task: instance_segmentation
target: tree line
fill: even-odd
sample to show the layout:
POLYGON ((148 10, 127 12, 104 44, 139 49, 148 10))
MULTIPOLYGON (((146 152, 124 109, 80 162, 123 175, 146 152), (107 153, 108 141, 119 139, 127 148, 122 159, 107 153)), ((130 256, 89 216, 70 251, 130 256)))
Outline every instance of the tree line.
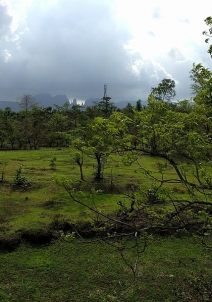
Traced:
MULTIPOLYGON (((78 105, 73 105, 67 102, 62 106, 56 105, 44 108, 38 105, 31 94, 25 94, 17 98, 20 108, 21 109, 17 112, 12 111, 10 107, 0 110, 0 149, 36 149, 42 147, 65 147, 70 145, 70 135, 73 130, 88 127, 95 118, 99 117, 108 119, 114 112, 121 112, 130 117, 133 117, 135 111, 140 111, 144 109, 141 100, 137 101, 136 106, 132 106, 130 103, 123 109, 117 109, 110 97, 103 97, 101 101, 93 105, 82 110, 82 107, 78 105)), ((175 82, 169 79, 164 79, 156 88, 152 88, 152 92, 157 100, 170 100, 171 96, 175 95, 175 82)))

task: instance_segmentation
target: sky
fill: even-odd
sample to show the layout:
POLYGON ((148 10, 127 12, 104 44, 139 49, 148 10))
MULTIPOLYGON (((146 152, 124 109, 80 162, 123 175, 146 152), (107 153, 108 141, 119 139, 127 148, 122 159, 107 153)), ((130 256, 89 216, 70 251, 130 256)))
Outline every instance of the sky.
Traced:
POLYGON ((204 43, 205 38, 201 33, 208 28, 204 23, 204 19, 212 14, 212 0, 85 0, 0 0, 0 101, 15 101, 23 94, 28 94, 50 93, 54 96, 60 94, 64 94, 70 99, 85 100, 91 98, 102 98, 104 93, 104 84, 107 84, 107 95, 111 97, 113 102, 122 101, 134 101, 147 99, 152 87, 156 87, 165 78, 173 79, 176 84, 176 100, 188 99, 192 97, 190 85, 189 73, 194 63, 201 63, 208 68, 212 69, 212 60, 207 51, 208 45, 204 43))

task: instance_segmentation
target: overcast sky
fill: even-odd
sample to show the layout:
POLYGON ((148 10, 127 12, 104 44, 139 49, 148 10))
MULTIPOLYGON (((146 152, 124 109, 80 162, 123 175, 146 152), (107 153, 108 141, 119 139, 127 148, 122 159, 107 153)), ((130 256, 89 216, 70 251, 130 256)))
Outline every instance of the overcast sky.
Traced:
POLYGON ((0 0, 0 100, 8 100, 15 101, 17 97, 24 93, 34 94, 47 92, 53 95, 64 94, 70 99, 83 99, 103 97, 103 84, 107 83, 107 95, 111 97, 114 102, 123 100, 127 101, 146 100, 152 86, 156 87, 163 78, 170 78, 176 81, 177 99, 191 98, 189 74, 193 63, 202 63, 205 67, 212 68, 212 60, 207 52, 207 48, 202 33, 207 28, 203 20, 212 14, 212 0, 83 0, 0 0))

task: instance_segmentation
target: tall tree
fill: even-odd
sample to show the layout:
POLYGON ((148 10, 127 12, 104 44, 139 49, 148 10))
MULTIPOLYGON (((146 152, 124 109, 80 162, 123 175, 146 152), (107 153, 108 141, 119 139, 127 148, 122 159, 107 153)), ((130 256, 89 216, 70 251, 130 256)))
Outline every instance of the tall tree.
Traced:
POLYGON ((103 97, 101 101, 98 104, 99 107, 102 113, 104 118, 109 118, 109 117, 115 109, 116 108, 114 104, 115 103, 110 102, 111 98, 106 96, 104 97, 103 97))
POLYGON ((111 102, 110 101, 111 99, 112 98, 107 96, 107 86, 105 83, 104 88, 104 95, 100 102, 98 104, 99 107, 102 112, 104 118, 109 118, 110 114, 111 115, 115 108, 114 104, 111 102))
POLYGON ((142 109, 142 102, 139 98, 139 100, 137 100, 135 109, 138 111, 141 111, 142 109))
POLYGON ((33 125, 32 124, 31 116, 30 112, 32 108, 36 107, 38 103, 35 101, 33 96, 29 94, 25 94, 19 97, 18 98, 19 106, 20 106, 22 110, 19 112, 19 116, 21 120, 21 122, 20 126, 22 130, 23 136, 23 143, 25 150, 29 144, 30 148, 31 146, 31 134, 33 125))
POLYGON ((190 77, 193 83, 191 85, 192 90, 195 95, 194 99, 196 103, 208 105, 211 107, 212 103, 212 73, 209 69, 204 67, 203 65, 199 63, 200 64, 193 64, 193 67, 190 73, 190 77))
POLYGON ((151 89, 151 94, 153 94, 155 99, 155 100, 160 101, 170 101, 174 98, 176 94, 175 87, 175 81, 170 79, 163 79, 158 85, 157 87, 151 89))
MULTIPOLYGON (((74 147, 76 151, 74 155, 74 161, 78 164, 80 169, 82 168, 83 162, 83 158, 84 154, 91 158, 95 160, 96 164, 95 171, 95 180, 99 181, 103 180, 103 176, 104 166, 107 161, 108 157, 111 153, 113 149, 113 136, 115 132, 116 134, 117 129, 113 120, 109 118, 108 119, 101 117, 97 117, 87 123, 87 127, 83 128, 82 127, 78 130, 72 130, 73 136, 72 143, 72 147, 74 147), (77 138, 75 137, 77 132, 77 138)), ((83 179, 82 170, 80 171, 81 175, 81 179, 83 179)))
POLYGON ((18 99, 19 107, 20 105, 21 109, 25 111, 27 117, 27 113, 34 107, 38 105, 38 104, 35 100, 33 96, 34 95, 29 94, 25 94, 21 96, 20 96, 16 99, 18 99))
POLYGON ((104 164, 112 149, 112 137, 110 131, 110 123, 108 119, 100 118, 102 117, 96 117, 89 126, 88 128, 87 139, 87 149, 86 151, 88 155, 96 160, 97 165, 96 169, 95 178, 98 182, 99 181, 103 179, 103 174, 104 164))

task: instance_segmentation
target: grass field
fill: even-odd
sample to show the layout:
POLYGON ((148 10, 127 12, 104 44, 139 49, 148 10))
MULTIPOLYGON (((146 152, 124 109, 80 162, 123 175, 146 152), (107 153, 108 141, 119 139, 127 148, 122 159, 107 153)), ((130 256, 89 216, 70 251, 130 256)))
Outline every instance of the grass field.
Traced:
MULTIPOLYGON (((167 238, 157 238, 150 244, 145 253, 141 255, 138 276, 133 284, 131 273, 122 260, 118 252, 110 246, 100 242, 89 244, 76 239, 71 243, 64 242, 59 240, 49 246, 41 247, 22 246, 13 253, 0 254, 1 263, 0 276, 0 301, 8 302, 15 301, 32 301, 45 302, 52 301, 75 302, 94 301, 98 302, 109 301, 131 302, 146 301, 172 301, 191 301, 195 302, 206 301, 211 301, 212 290, 211 277, 212 268, 211 255, 203 250, 202 246, 190 238, 179 239, 172 237, 167 238)), ((133 258, 133 253, 128 256, 133 258)))
MULTIPOLYGON (((187 234, 178 238, 174 236, 161 237, 157 236, 151 237, 144 253, 141 253, 135 281, 133 283, 133 274, 121 257, 117 248, 101 241, 93 242, 94 238, 90 242, 77 237, 71 237, 70 243, 64 236, 52 241, 50 245, 38 246, 33 246, 23 241, 17 249, 9 253, 1 252, 0 257, 1 266, 0 271, 0 300, 5 302, 14 301, 73 301, 77 302, 92 301, 108 302, 113 301, 171 301, 212 301, 212 287, 211 276, 212 272, 211 255, 211 250, 205 249, 201 244, 201 239, 187 234)), ((92 214, 84 207, 74 202, 66 191, 56 180, 64 177, 70 180, 77 181, 80 177, 78 166, 73 162, 71 149, 41 149, 43 150, 11 151, 0 151, 0 176, 3 171, 3 180, 0 184, 0 238, 11 238, 22 232, 29 230, 46 230, 53 222, 62 221, 73 222, 91 220, 92 214), (13 185, 16 172, 22 164, 22 172, 31 186, 17 187, 13 185), (52 158, 56 158, 55 166, 51 166, 52 158)), ((129 201, 124 193, 129 193, 132 187, 137 188, 141 187, 148 188, 149 183, 145 175, 136 163, 129 166, 124 165, 119 156, 115 155, 108 161, 104 171, 104 182, 94 183, 93 178, 95 163, 91 158, 85 158, 84 171, 85 180, 80 188, 82 192, 75 192, 86 204, 97 207, 103 213, 110 213, 119 209, 117 201, 127 205, 129 201)), ((143 156, 140 160, 147 170, 153 170, 154 176, 159 176, 157 167, 160 159, 143 156)), ((186 197, 186 193, 180 185, 172 184, 172 188, 180 198, 186 197)), ((134 264, 135 256, 135 249, 126 249, 126 259, 134 264)), ((168 166, 168 177, 176 178, 174 171, 168 166)), ((126 248, 132 244, 131 240, 124 241, 126 248)), ((209 245, 212 241, 208 236, 209 245)))
MULTIPOLYGON (((4 172, 4 182, 0 184, 0 221, 2 234, 12 234, 21 229, 34 229, 48 226, 58 214, 63 219, 73 221, 85 219, 89 218, 89 213, 81 206, 73 203, 69 195, 62 186, 57 184, 56 179, 63 177, 75 181, 80 179, 79 169, 72 159, 72 151, 68 149, 52 149, 12 151, 0 151, 0 173, 4 172), (22 164, 22 172, 32 186, 25 188, 17 188, 12 186, 17 170, 22 164), (52 158, 56 158, 55 167, 50 166, 52 158)), ((139 169, 138 165, 125 166, 121 161, 121 157, 117 156, 112 156, 105 167, 104 175, 106 180, 100 184, 92 182, 93 176, 95 169, 95 161, 90 158, 85 158, 85 163, 83 167, 85 179, 83 186, 81 197, 87 204, 92 204, 94 199, 96 205, 104 212, 110 212, 118 209, 117 202, 120 201, 125 204, 129 201, 122 193, 133 186, 138 188, 141 184, 145 187, 146 177, 139 169), (91 198, 91 192, 96 192, 98 188, 104 189, 91 198), (114 184, 118 191, 114 190, 114 184)), ((153 169, 156 175, 158 174, 157 169, 158 159, 145 157, 141 159, 143 165, 148 169, 153 169)), ((169 175, 175 174, 170 168, 169 175)), ((180 194, 185 193, 180 189, 180 194)))

